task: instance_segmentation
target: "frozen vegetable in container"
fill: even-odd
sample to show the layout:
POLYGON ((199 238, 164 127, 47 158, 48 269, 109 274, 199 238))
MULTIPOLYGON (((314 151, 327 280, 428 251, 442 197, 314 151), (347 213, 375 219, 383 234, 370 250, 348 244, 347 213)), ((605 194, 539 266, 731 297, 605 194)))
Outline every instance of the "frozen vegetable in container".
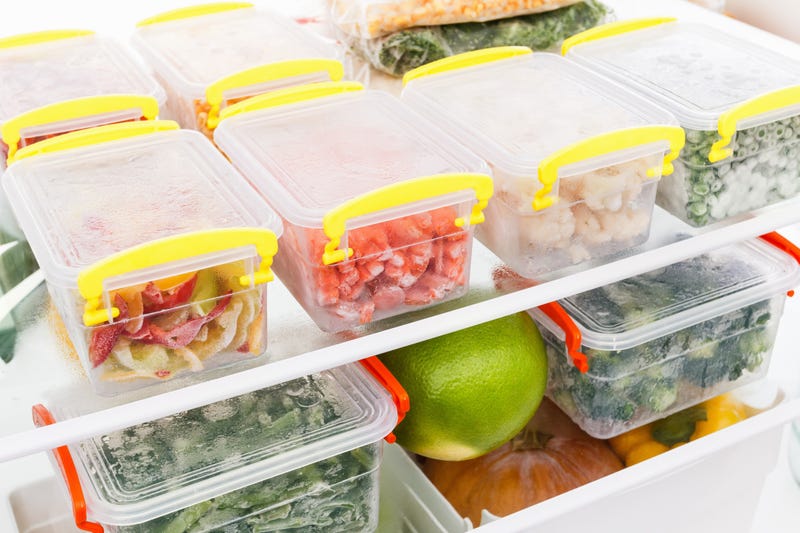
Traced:
POLYGON ((647 19, 621 22, 596 28, 565 41, 564 50, 566 56, 599 73, 625 84, 672 112, 686 131, 686 145, 675 165, 675 174, 659 183, 657 203, 692 226, 701 227, 797 196, 800 189, 800 62, 727 33, 702 25, 666 19, 647 19))
POLYGON ((199 132, 180 129, 171 121, 151 121, 109 125, 68 133, 21 149, 3 176, 2 183, 47 282, 48 289, 92 385, 99 394, 114 394, 189 373, 250 360, 263 354, 266 347, 266 282, 272 278, 270 267, 282 226, 274 213, 256 197, 248 183, 199 132))
POLYGON ((278 91, 250 99, 223 110, 223 119, 215 134, 215 142, 281 216, 285 227, 274 267, 277 275, 322 330, 338 331, 442 302, 465 294, 468 288, 473 226, 483 220, 482 212, 492 194, 492 182, 485 163, 390 95, 375 91, 365 91, 355 82, 328 82, 278 91))
POLYGON ((493 20, 528 14, 548 11, 576 3, 580 0, 523 0, 510 2, 505 0, 443 0, 439 1, 425 0, 329 0, 331 7, 331 18, 336 25, 349 34, 365 38, 374 38, 404 29, 420 26, 436 26, 446 24, 493 20))
POLYGON ((606 439, 661 418, 759 378, 766 374, 787 291, 800 284, 800 251, 776 233, 763 237, 781 248, 759 240, 744 241, 640 275, 563 299, 530 311, 545 340, 549 363, 548 396, 590 435, 606 439))
POLYGON ((19 148, 48 137, 74 130, 111 123, 138 119, 142 117, 154 118, 166 98, 164 91, 152 77, 116 42, 87 30, 55 30, 0 38, 0 115, 0 127, 2 135, 0 146, 0 166, 4 166, 6 158, 19 148), (91 106, 84 99, 94 96, 118 97, 110 100, 101 99, 91 106), (145 97, 155 98, 156 108, 145 97), (121 95, 131 95, 130 99, 117 98, 121 95), (64 101, 74 101, 78 103, 68 104, 64 101))
POLYGON ((497 198, 486 209, 486 222, 476 230, 476 237, 518 273, 531 278, 594 258, 606 257, 644 242, 648 238, 657 183, 662 174, 668 174, 685 138, 668 112, 554 54, 533 54, 524 47, 503 47, 470 52, 438 61, 406 73, 402 99, 486 160, 492 169, 497 198))
MULTIPOLYGON (((378 472, 382 455, 382 442, 408 408, 408 395, 373 357, 367 361, 370 371, 356 363, 322 372, 72 444, 54 450, 54 458, 72 500, 76 525, 87 531, 115 533, 195 533, 215 531, 258 532, 276 531, 329 532, 371 532, 377 528, 379 495, 378 472)), ((40 426, 79 415, 79 408, 69 405, 52 405, 52 413, 41 404, 33 408, 34 422, 40 426)))
POLYGON ((375 38, 367 39, 342 32, 338 35, 351 49, 366 59, 377 69, 395 76, 400 76, 415 68, 442 58, 482 48, 504 46, 525 46, 538 51, 555 51, 566 38, 591 28, 604 21, 609 14, 609 8, 597 0, 587 0, 549 11, 482 22, 470 22, 408 28, 375 38))
POLYGON ((156 76, 166 89, 168 98, 165 118, 176 120, 184 128, 197 129, 210 137, 218 122, 220 110, 227 105, 248 97, 285 86, 342 79, 345 74, 343 49, 334 43, 273 12, 256 8, 246 2, 224 2, 189 7, 163 13, 139 22, 132 42, 155 71, 156 76))

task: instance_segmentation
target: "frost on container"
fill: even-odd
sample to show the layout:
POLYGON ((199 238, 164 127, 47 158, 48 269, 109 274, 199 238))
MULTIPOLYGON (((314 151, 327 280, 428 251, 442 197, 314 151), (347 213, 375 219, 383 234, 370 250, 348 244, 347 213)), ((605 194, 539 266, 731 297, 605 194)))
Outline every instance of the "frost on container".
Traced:
POLYGON ((54 113, 31 115, 35 111, 59 103, 100 96, 125 95, 154 98, 156 110, 149 118, 154 118, 165 97, 163 89, 114 41, 87 30, 56 30, 37 33, 12 36, 0 39, 0 98, 0 125, 4 125, 0 147, 1 166, 5 166, 5 159, 17 149, 59 134, 93 126, 129 120, 137 120, 145 114, 139 105, 119 108, 105 108, 83 116, 73 116, 59 109, 54 113), (14 135, 7 127, 13 118, 17 124, 13 125, 14 135))
POLYGON ((154 16, 139 23, 133 42, 153 69, 168 95, 165 117, 175 120, 185 128, 197 129, 210 138, 218 122, 220 110, 248 97, 284 87, 306 83, 341 79, 345 74, 343 50, 337 44, 303 28, 298 24, 268 10, 257 9, 247 3, 222 3, 184 8, 154 16))
POLYGON ((595 0, 586 0, 550 11, 506 18, 484 22, 469 22, 408 28, 379 37, 366 39, 339 31, 339 37, 354 51, 368 60, 374 68, 395 76, 400 76, 417 67, 443 58, 478 49, 501 46, 525 46, 537 51, 554 51, 566 38, 596 26, 610 14, 607 6, 595 0))
MULTIPOLYGON (((398 416, 389 394, 357 363, 299 379, 80 442, 68 447, 77 467, 76 475, 85 496, 88 520, 102 525, 108 533, 197 533, 211 531, 258 532, 262 531, 367 532, 376 530, 378 517, 378 470, 381 460, 382 438, 392 429, 398 416)), ((80 408, 58 406, 55 410, 62 418, 76 415, 80 408)))
POLYGON ((179 375, 242 362, 262 355, 266 348, 266 283, 281 224, 267 206, 251 199, 248 185, 206 139, 195 132, 178 131, 176 123, 156 121, 105 126, 66 135, 36 145, 44 152, 28 155, 25 148, 3 177, 4 186, 47 281, 49 292, 94 388, 101 394, 114 394, 172 378, 179 375), (82 147, 78 141, 84 133, 90 135, 82 147), (60 144, 64 139, 79 146, 60 144))
POLYGON ((683 135, 669 114, 552 54, 533 54, 521 47, 494 48, 495 57, 486 62, 483 50, 442 60, 409 73, 403 99, 416 109, 435 118, 447 131, 489 162, 493 172, 496 198, 486 210, 486 222, 478 227, 476 236, 513 269, 527 277, 534 277, 594 258, 606 257, 642 243, 648 236, 658 178, 683 143, 683 135), (458 62, 463 67, 447 71, 448 61, 458 62), (482 58, 470 66, 470 58, 482 58))
POLYGON ((439 25, 492 20, 548 11, 576 3, 580 0, 523 0, 510 2, 501 0, 328 0, 331 5, 331 18, 336 25, 351 35, 367 38, 373 38, 409 28, 420 26, 439 26, 439 25))
POLYGON ((473 228, 491 195, 492 185, 483 162, 437 131, 433 126, 385 93, 361 91, 358 84, 316 84, 257 97, 229 110, 241 113, 224 118, 214 140, 281 216, 285 228, 274 270, 312 318, 325 331, 338 331, 439 303, 467 293, 473 228))
POLYGON ((796 196, 800 191, 800 85, 800 63, 765 49, 705 26, 660 20, 646 23, 643 28, 626 32, 612 32, 604 38, 582 42, 579 34, 573 47, 567 42, 568 57, 604 74, 629 84, 643 95, 670 109, 686 131, 686 145, 675 165, 675 174, 661 181, 656 202, 692 226, 701 227, 731 218, 796 196))
POLYGON ((798 284, 798 268, 795 260, 760 241, 750 241, 728 247, 609 285, 573 296, 559 302, 582 336, 580 350, 588 359, 588 372, 582 373, 567 355, 566 345, 574 338, 541 309, 531 311, 540 328, 547 348, 549 365, 548 395, 584 430, 598 438, 609 438, 720 394, 765 375, 783 308, 786 290, 798 284))

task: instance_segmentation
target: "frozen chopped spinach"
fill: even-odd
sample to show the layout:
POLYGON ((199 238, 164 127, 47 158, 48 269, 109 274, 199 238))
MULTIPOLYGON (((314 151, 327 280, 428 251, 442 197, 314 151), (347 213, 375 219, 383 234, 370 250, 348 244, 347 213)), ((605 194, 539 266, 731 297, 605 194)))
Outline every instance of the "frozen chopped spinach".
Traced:
MULTIPOLYGON (((771 349, 777 320, 773 309, 777 296, 741 308, 623 350, 601 350, 583 347, 590 364, 589 372, 583 375, 565 357, 563 343, 542 327, 550 363, 549 394, 564 410, 577 418, 628 430, 622 423, 634 420, 648 421, 665 415, 689 403, 700 401, 740 378, 746 372, 756 372, 771 349)), ((713 301, 715 293, 722 297, 719 287, 729 287, 742 280, 752 279, 760 273, 755 266, 730 257, 720 260, 704 255, 573 296, 568 302, 580 311, 585 321, 587 317, 611 334, 628 331, 666 317, 679 310, 674 306, 705 294, 704 301, 713 301)))
MULTIPOLYGON (((336 422, 347 414, 340 412, 342 407, 325 397, 325 384, 315 376, 310 376, 109 434, 82 445, 88 454, 101 454, 103 463, 119 489, 108 489, 102 481, 94 485, 111 502, 118 501, 116 494, 168 493, 171 487, 207 479, 247 461, 249 456, 271 445, 301 446, 310 431, 336 422)), ((119 533, 164 533, 179 532, 356 531, 367 530, 377 512, 377 498, 374 475, 380 459, 380 444, 372 444, 328 458, 134 526, 121 526, 114 529, 119 533)))
POLYGON ((348 37, 350 46, 369 61, 377 69, 399 77, 417 67, 445 57, 483 48, 502 46, 525 46, 537 50, 548 50, 557 46, 566 38, 596 26, 610 12, 606 6, 595 0, 589 0, 547 12, 483 22, 476 22, 412 28, 394 33, 377 39, 365 40, 348 37))
POLYGON ((668 192, 675 197, 667 199, 667 203, 683 206, 684 218, 694 226, 703 226, 795 196, 800 192, 800 116, 794 116, 759 126, 738 131, 732 144, 734 152, 730 158, 713 164, 709 162, 708 156, 712 146, 719 138, 717 131, 686 130, 686 144, 676 165, 677 171, 683 175, 683 189, 668 192))

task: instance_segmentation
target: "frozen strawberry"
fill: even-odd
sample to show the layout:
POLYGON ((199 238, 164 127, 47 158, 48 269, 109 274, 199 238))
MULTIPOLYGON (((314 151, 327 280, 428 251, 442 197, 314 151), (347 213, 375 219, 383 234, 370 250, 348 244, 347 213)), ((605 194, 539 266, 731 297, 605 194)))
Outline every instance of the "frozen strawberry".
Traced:
POLYGON ((95 327, 92 331, 89 348, 89 356, 93 369, 105 362, 111 352, 125 329, 125 320, 128 316, 128 309, 125 300, 117 293, 114 298, 114 304, 120 312, 115 323, 108 325, 95 327))
POLYGON ((165 331, 155 324, 147 320, 139 331, 129 336, 132 340, 136 340, 145 344, 156 344, 164 346, 168 348, 174 348, 186 346, 195 338, 202 327, 222 314, 230 301, 233 293, 229 291, 216 305, 207 315, 191 319, 180 325, 168 331, 165 331))
POLYGON ((195 287, 197 280, 196 273, 184 282, 166 291, 161 291, 153 282, 149 282, 142 293, 145 314, 173 308, 183 305, 189 302, 195 287))

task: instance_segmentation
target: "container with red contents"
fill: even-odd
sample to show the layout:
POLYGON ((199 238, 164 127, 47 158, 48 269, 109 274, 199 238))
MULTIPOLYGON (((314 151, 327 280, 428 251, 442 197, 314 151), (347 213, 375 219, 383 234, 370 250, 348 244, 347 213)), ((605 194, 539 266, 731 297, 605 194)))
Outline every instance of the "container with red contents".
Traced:
POLYGON ((390 95, 375 91, 363 91, 361 85, 351 82, 327 82, 286 89, 255 97, 224 109, 214 140, 284 220, 284 232, 274 267, 275 272, 322 330, 339 331, 455 298, 466 293, 468 286, 473 226, 483 220, 482 212, 492 194, 492 182, 486 164, 390 95))

